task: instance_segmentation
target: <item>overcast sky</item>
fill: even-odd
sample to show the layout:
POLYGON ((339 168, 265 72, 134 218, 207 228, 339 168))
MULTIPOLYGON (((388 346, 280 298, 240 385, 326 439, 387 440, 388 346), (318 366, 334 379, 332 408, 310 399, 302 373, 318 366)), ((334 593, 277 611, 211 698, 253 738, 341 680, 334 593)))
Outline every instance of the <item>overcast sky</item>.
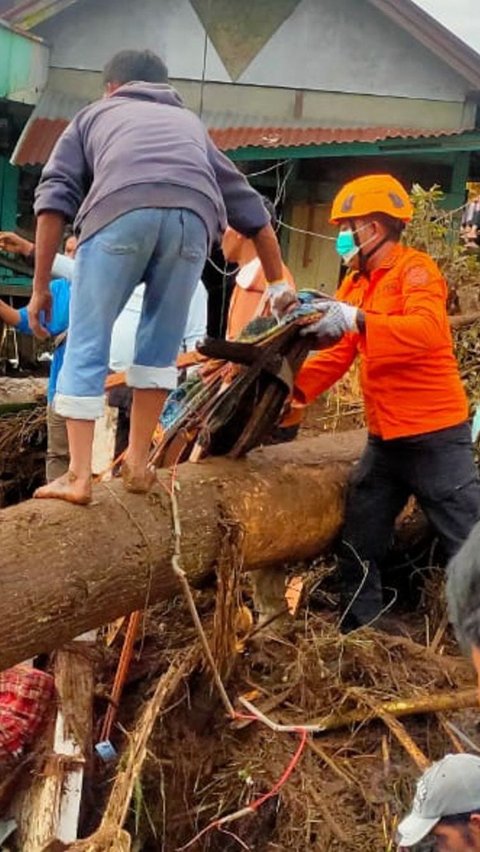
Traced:
POLYGON ((451 30, 480 53, 480 5, 478 0, 414 0, 417 4, 451 30))

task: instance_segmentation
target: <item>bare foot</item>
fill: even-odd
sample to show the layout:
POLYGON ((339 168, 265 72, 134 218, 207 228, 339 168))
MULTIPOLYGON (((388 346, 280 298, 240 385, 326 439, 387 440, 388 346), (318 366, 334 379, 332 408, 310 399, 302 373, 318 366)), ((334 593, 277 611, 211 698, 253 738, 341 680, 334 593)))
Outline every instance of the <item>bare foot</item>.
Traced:
POLYGON ((132 493, 147 493, 152 487, 156 480, 156 472, 155 468, 149 466, 142 469, 136 469, 131 467, 125 459, 122 465, 122 477, 124 489, 132 493))
POLYGON ((53 481, 37 489, 34 493, 33 497, 37 499, 59 499, 71 503, 79 505, 86 505, 91 502, 92 494, 91 478, 86 479, 78 477, 72 471, 68 471, 67 473, 53 481))

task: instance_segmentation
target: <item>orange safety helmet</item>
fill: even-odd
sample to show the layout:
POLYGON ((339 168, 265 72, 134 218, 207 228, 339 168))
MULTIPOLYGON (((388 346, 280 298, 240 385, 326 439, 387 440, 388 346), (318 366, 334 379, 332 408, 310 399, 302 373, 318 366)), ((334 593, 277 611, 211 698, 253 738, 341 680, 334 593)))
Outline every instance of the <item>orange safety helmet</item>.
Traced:
POLYGON ((413 208, 410 198, 400 182, 392 176, 387 174, 378 175, 367 175, 347 183, 339 192, 333 202, 330 221, 333 224, 339 224, 342 220, 365 216, 375 213, 382 213, 405 222, 412 220, 413 208))

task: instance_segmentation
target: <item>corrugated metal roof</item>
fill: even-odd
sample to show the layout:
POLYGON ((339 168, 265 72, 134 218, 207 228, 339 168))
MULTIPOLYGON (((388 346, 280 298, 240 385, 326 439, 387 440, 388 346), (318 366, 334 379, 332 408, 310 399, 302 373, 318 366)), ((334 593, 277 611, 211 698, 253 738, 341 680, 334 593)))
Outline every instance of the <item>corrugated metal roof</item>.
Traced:
POLYGON ((229 151, 249 147, 273 148, 294 147, 317 145, 363 143, 374 143, 391 139, 424 139, 458 135, 465 131, 459 130, 433 130, 393 127, 369 127, 351 128, 301 127, 274 125, 262 126, 210 127, 210 134, 217 147, 224 151, 229 151))
MULTIPOLYGON (((216 145, 225 152, 247 147, 270 148, 298 147, 316 145, 364 143, 375 143, 388 140, 443 138, 460 135, 464 130, 433 130, 413 128, 385 127, 332 128, 316 126, 306 120, 268 121, 262 116, 242 116, 229 112, 205 114, 204 121, 216 145)), ((33 111, 22 133, 10 161, 17 166, 45 164, 57 140, 74 115, 88 102, 60 92, 46 90, 33 111)))
POLYGON ((60 92, 47 89, 42 95, 25 126, 14 150, 11 159, 11 164, 19 166, 45 164, 57 140, 70 121, 78 111, 88 104, 88 101, 60 92))
POLYGON ((88 99, 84 99, 62 92, 47 88, 42 94, 32 114, 31 118, 43 118, 51 120, 60 119, 68 123, 74 116, 77 112, 89 103, 88 99))
POLYGON ((44 40, 40 37, 26 31, 22 28, 0 17, 0 27, 10 31, 28 40, 35 42, 39 44, 45 44, 44 40))
POLYGON ((1 4, 0 13, 4 19, 14 23, 25 29, 31 29, 74 4, 78 0, 20 0, 20 2, 14 3, 10 2, 1 4))
POLYGON ((61 120, 37 119, 28 126, 28 133, 23 132, 11 157, 11 164, 19 166, 34 165, 46 163, 52 151, 57 140, 63 131, 68 126, 68 121, 61 120))

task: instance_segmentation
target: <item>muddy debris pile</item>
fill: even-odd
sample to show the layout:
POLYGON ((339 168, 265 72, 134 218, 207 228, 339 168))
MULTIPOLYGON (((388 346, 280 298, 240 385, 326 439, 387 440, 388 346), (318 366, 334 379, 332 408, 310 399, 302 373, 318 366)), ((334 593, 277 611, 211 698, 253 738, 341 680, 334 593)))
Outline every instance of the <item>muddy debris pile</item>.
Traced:
POLYGON ((34 489, 44 481, 45 459, 47 440, 46 401, 46 380, 33 378, 19 379, 11 379, 3 377, 0 383, 0 508, 28 498, 34 489))
MULTIPOLYGON (((475 686, 469 662, 460 657, 439 605, 439 577, 432 575, 414 617, 405 616, 405 636, 388 636, 368 628, 346 637, 339 635, 334 592, 328 591, 331 566, 305 570, 299 565, 295 573, 305 581, 302 603, 281 632, 255 627, 251 612, 252 602, 244 580, 234 594, 237 615, 226 628, 234 632, 233 640, 223 644, 235 649, 230 660, 217 661, 234 714, 226 709, 207 663, 188 608, 181 598, 149 610, 144 619, 111 739, 118 759, 107 763, 92 757, 84 794, 85 812, 80 835, 87 838, 67 848, 100 852, 122 849, 155 850, 286 850, 392 850, 396 826, 409 803, 419 771, 445 752, 466 749, 465 742, 478 736, 475 686), (307 590, 319 581, 331 606, 309 610, 307 590)), ((99 740, 121 646, 124 626, 108 649, 102 642, 102 659, 97 668, 93 743, 99 740)), ((209 590, 194 593, 195 604, 213 648, 217 647, 215 608, 226 606, 209 590)), ((35 771, 42 772, 41 753, 35 771)))

